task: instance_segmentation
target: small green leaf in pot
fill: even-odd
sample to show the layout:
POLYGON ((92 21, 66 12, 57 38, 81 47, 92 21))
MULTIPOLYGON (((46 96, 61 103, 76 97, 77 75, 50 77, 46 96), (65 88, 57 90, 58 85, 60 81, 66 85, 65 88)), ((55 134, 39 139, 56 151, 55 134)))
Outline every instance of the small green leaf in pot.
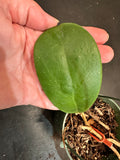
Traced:
POLYGON ((99 93, 101 85, 102 77, 102 68, 100 54, 96 43, 90 34, 84 29, 80 26, 76 24, 70 23, 64 23, 58 26, 47 30, 40 36, 36 42, 34 49, 34 59, 36 71, 42 88, 47 96, 53 104, 61 110, 68 113, 84 112, 93 104, 97 97, 99 93))

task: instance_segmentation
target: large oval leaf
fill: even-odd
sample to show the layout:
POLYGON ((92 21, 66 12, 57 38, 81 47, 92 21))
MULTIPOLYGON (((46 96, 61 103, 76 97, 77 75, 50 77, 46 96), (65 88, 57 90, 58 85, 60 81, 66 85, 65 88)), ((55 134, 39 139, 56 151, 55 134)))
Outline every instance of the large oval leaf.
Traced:
POLYGON ((40 36, 35 45, 34 52, 34 59, 36 71, 41 85, 45 93, 52 103, 61 110, 68 113, 83 112, 89 108, 94 102, 98 96, 101 84, 102 76, 102 68, 100 55, 96 44, 94 40, 90 34, 85 30, 77 24, 69 23, 64 23, 56 27, 50 29, 46 31, 40 36))

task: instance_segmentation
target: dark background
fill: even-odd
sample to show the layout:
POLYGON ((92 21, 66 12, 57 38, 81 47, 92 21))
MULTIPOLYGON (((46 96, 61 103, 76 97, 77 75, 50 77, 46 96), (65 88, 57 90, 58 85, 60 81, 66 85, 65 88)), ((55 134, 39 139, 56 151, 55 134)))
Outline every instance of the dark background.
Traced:
MULTIPOLYGON (((68 159, 64 150, 59 148, 60 141, 62 120, 63 114, 60 112, 55 112, 41 109, 37 107, 33 106, 18 106, 8 109, 0 111, 0 160, 66 160, 68 159)), ((58 19, 59 19, 60 23, 65 22, 74 22, 84 26, 95 26, 106 29, 110 36, 109 41, 106 43, 114 49, 115 55, 114 59, 109 64, 103 64, 103 81, 101 91, 102 94, 110 96, 119 97, 120 99, 120 37, 120 0, 60 0, 36 0, 41 6, 44 10, 58 19)))

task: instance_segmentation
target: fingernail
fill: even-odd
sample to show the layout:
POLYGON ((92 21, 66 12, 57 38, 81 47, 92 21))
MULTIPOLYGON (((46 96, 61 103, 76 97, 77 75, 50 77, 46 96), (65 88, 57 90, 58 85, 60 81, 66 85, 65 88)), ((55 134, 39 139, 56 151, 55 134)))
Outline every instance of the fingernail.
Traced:
POLYGON ((57 23, 61 22, 59 20, 55 18, 57 23))

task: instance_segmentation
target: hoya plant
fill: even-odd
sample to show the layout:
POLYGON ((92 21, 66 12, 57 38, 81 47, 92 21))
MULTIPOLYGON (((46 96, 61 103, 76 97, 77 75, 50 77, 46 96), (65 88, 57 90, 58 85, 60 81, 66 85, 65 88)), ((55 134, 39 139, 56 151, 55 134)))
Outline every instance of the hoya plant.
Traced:
MULTIPOLYGON (((85 126, 82 126, 83 129, 87 130, 96 136, 99 140, 103 137, 91 126, 90 121, 88 122, 84 113, 93 105, 97 98, 100 91, 102 79, 102 66, 100 54, 96 43, 91 35, 84 29, 80 26, 76 24, 70 23, 63 23, 56 27, 51 28, 46 31, 40 36, 36 42, 34 49, 34 59, 36 71, 39 80, 43 90, 51 102, 58 108, 62 111, 66 113, 75 113, 75 115, 80 114, 84 122, 85 126)), ((120 155, 114 147, 110 149, 112 149, 120 159, 120 155)), ((107 126, 102 122, 101 122, 98 117, 97 121, 105 127, 107 126)), ((120 143, 118 143, 114 140, 115 144, 120 147, 120 143)), ((93 116, 92 116, 92 122, 97 119, 93 116)))
POLYGON ((37 41, 35 45, 34 52, 34 59, 36 71, 42 88, 49 99, 54 105, 62 111, 68 113, 74 113, 83 112, 87 110, 95 101, 98 96, 100 90, 102 78, 102 68, 100 54, 95 41, 89 33, 79 25, 71 23, 63 23, 56 27, 49 29, 42 34, 37 41))

